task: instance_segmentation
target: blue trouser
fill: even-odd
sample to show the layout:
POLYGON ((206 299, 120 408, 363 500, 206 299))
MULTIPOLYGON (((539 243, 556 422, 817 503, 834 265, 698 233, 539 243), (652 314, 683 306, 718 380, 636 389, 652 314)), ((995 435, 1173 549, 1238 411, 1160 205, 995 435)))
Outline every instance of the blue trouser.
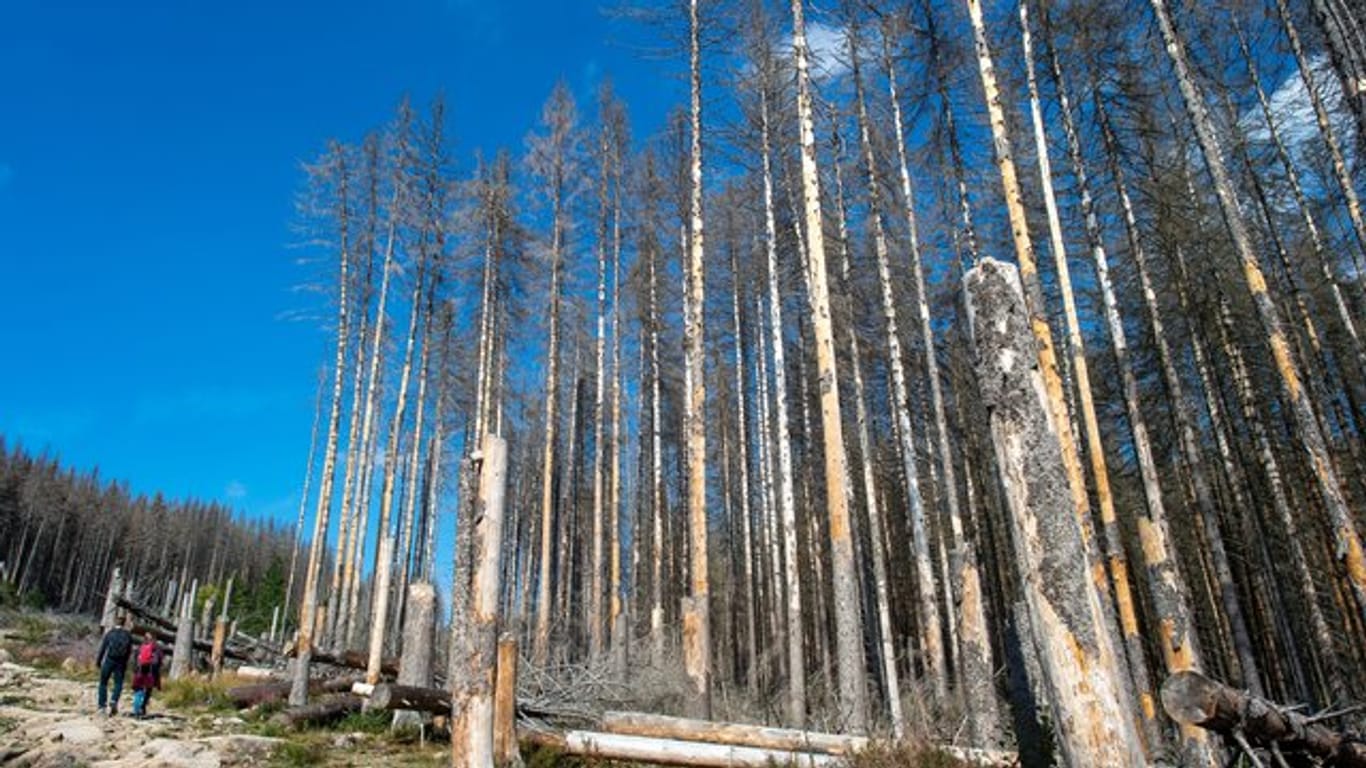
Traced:
POLYGON ((106 695, 108 682, 112 675, 113 681, 113 688, 112 699, 107 700, 116 707, 122 691, 127 663, 127 659, 120 661, 105 659, 101 667, 98 689, 98 707, 104 709, 107 699, 106 695))

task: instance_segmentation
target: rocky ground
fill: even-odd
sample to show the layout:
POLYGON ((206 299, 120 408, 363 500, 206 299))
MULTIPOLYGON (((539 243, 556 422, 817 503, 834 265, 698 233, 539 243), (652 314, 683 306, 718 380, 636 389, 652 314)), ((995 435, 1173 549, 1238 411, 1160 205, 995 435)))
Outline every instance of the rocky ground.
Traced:
POLYGON ((407 736, 391 735, 383 719, 361 716, 335 730, 287 733, 261 713, 239 713, 215 707, 211 687, 201 682, 191 689, 169 689, 154 697, 146 719, 131 719, 131 689, 125 688, 118 716, 108 717, 96 711, 96 679, 93 662, 98 630, 86 620, 27 614, 0 615, 0 766, 7 768, 135 768, 230 768, 235 766, 386 765, 423 766, 445 765, 449 753, 407 736))

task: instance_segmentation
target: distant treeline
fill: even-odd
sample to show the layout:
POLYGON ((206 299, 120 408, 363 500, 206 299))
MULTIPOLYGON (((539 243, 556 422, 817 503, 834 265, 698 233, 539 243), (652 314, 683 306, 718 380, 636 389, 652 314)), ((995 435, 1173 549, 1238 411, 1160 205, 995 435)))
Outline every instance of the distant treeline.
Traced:
MULTIPOLYGON (((125 482, 103 479, 97 469, 84 473, 62 466, 58 457, 32 454, 21 445, 10 446, 0 436, 0 604, 18 604, 79 612, 96 611, 102 604, 112 570, 119 566, 132 583, 135 596, 160 608, 171 583, 197 579, 203 586, 220 585, 235 576, 233 614, 247 632, 268 628, 273 605, 283 601, 292 540, 290 531, 269 521, 250 521, 236 518, 227 506, 194 500, 168 500, 159 493, 150 496, 132 493, 125 482)), ((215 592, 217 587, 201 590, 201 599, 215 592)))

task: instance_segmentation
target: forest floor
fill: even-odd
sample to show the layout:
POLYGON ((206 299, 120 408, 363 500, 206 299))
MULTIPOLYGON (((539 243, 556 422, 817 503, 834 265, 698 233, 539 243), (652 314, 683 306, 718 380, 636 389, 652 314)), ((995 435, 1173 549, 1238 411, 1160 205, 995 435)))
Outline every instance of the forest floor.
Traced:
POLYGON ((130 718, 132 691, 125 685, 118 716, 110 717, 97 712, 94 658, 98 643, 98 628, 88 618, 0 612, 0 766, 7 768, 233 768, 239 766, 368 766, 377 764, 410 767, 447 765, 450 751, 423 740, 418 733, 390 733, 388 713, 354 715, 332 728, 295 732, 270 722, 269 713, 243 714, 226 706, 221 693, 232 680, 213 685, 203 682, 171 683, 154 695, 146 719, 130 718))

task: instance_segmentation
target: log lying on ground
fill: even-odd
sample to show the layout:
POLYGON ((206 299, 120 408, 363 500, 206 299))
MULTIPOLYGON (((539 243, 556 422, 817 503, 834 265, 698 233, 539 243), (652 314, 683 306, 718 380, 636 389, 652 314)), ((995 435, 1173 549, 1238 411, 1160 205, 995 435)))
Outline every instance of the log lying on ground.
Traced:
MULTIPOLYGON (((239 686, 227 689, 226 696, 238 709, 284 700, 290 692, 291 683, 286 681, 239 686)), ((358 678, 351 677, 323 680, 314 680, 310 686, 310 692, 325 693, 340 693, 349 691, 358 678)))
MULTIPOLYGON (((609 711, 604 714, 602 720, 604 730, 611 733, 655 738, 751 747, 764 749, 816 753, 837 756, 848 756, 869 746, 870 740, 864 737, 744 724, 707 721, 642 713, 609 711)), ((1008 751, 950 746, 934 747, 956 759, 980 766, 1010 766, 1017 763, 1017 754, 1008 751)))
POLYGON ((374 686, 369 697, 369 706, 374 709, 393 710, 408 710, 450 715, 452 705, 450 692, 442 689, 395 684, 379 684, 374 686))
POLYGON ((1274 744, 1283 752, 1301 752, 1340 768, 1366 768, 1366 744, 1313 721, 1311 717, 1287 711, 1270 702, 1188 670, 1169 677, 1162 686, 1161 695, 1164 709, 1176 722, 1195 725, 1225 735, 1232 735, 1238 729, 1253 747, 1268 747, 1274 744))
POLYGON ((308 705, 286 709, 277 714, 272 720, 283 725, 296 728, 306 725, 321 725, 337 721, 352 713, 361 711, 363 699, 347 692, 323 697, 308 705))
POLYGON ((269 680, 277 678, 277 671, 271 668, 243 665, 236 669, 235 672, 238 677, 249 679, 255 679, 269 680))
MULTIPOLYGON (((350 650, 339 652, 333 652, 314 648, 311 655, 311 661, 315 663, 325 663, 331 665, 351 669, 366 670, 368 661, 365 655, 357 651, 350 650)), ((399 665, 396 658, 383 659, 381 666, 381 673, 390 676, 397 675, 399 665)), ((293 655, 293 649, 289 649, 285 655, 293 655)))
POLYGON ((550 732, 537 730, 522 730, 520 736, 524 742, 557 750, 566 754, 612 760, 633 761, 665 765, 693 766, 699 768, 765 768, 774 765, 808 768, 843 765, 844 758, 830 755, 676 740, 587 731, 550 732))

